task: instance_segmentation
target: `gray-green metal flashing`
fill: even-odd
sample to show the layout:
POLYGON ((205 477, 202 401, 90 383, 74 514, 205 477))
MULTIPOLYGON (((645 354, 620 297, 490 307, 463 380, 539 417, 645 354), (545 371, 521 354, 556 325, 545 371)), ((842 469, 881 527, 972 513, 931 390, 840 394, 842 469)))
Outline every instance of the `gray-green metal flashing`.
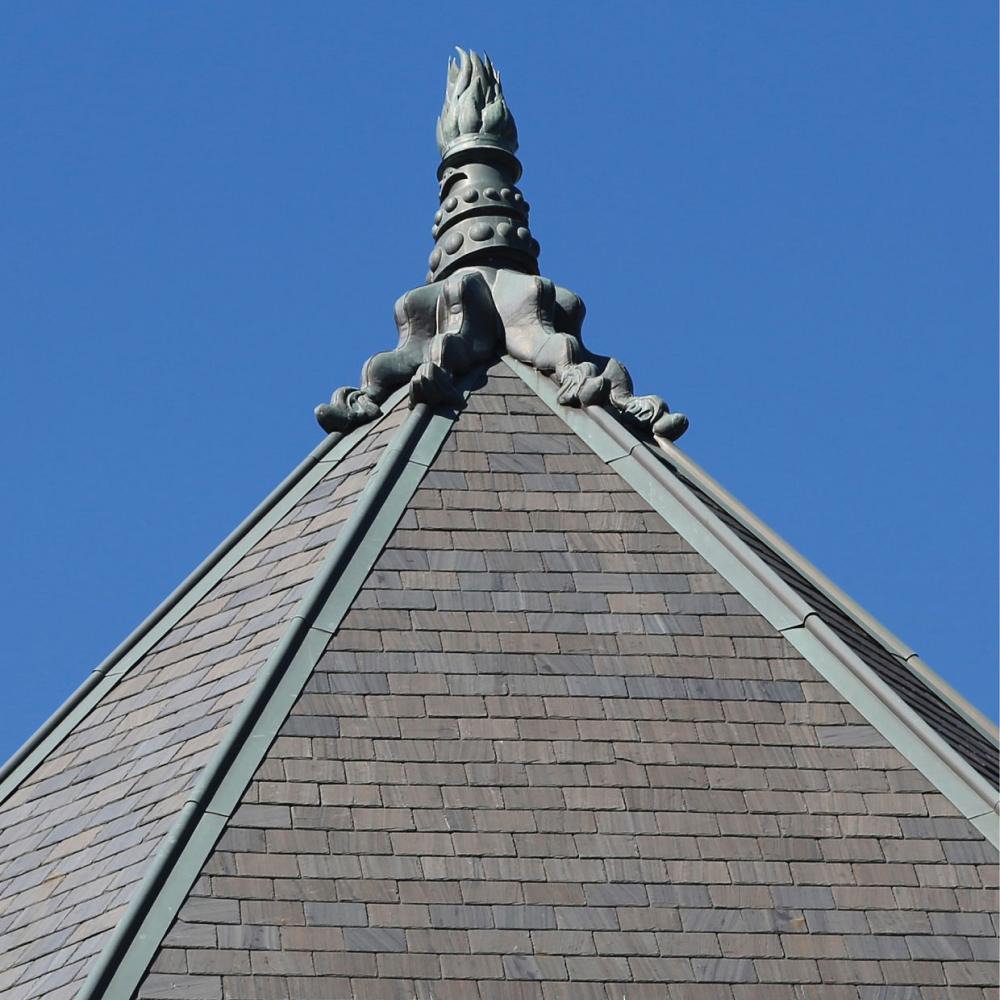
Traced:
MULTIPOLYGON (((805 659, 996 846, 1000 846, 997 824, 998 792, 822 622, 815 611, 658 459, 649 446, 630 433, 616 418, 599 406, 568 408, 557 401, 557 386, 546 376, 506 355, 503 361, 600 457, 606 462, 801 653, 805 659)), ((685 456, 683 474, 711 495, 712 480, 685 456)), ((807 562, 800 560, 796 568, 806 576, 807 562)), ((794 551, 782 542, 782 553, 794 551)), ((670 459, 680 452, 671 446, 670 459)))
POLYGON ((929 667, 914 650, 850 597, 810 561, 776 533, 707 472, 671 442, 660 439, 658 449, 672 465, 691 478, 717 503, 740 521, 767 546, 811 583, 830 601, 871 635, 893 656, 914 672, 965 720, 994 743, 1000 742, 1000 729, 929 667))
POLYGON ((1000 807, 1000 794, 868 667, 817 614, 812 613, 801 625, 781 631, 791 644, 884 736, 996 846, 1000 847, 1000 832, 997 828, 997 812, 1000 807))
POLYGON ((556 385, 546 376, 506 355, 504 360, 595 452, 624 478, 656 510, 665 516, 669 524, 700 552, 712 548, 714 558, 708 560, 755 605, 775 627, 781 629, 801 622, 812 609, 789 588, 692 494, 679 481, 667 475, 644 449, 643 444, 600 407, 569 408, 558 403, 556 385))
POLYGON ((226 573, 328 473, 331 465, 341 460, 378 427, 381 422, 406 396, 406 387, 397 390, 386 402, 380 419, 345 434, 331 433, 298 464, 271 492, 161 604, 130 633, 0 769, 0 802, 4 801, 46 758, 101 701, 106 695, 156 644, 186 614, 219 583, 226 573))
MULTIPOLYGON (((383 452, 302 602, 191 793, 133 899, 90 972, 76 1000, 130 1000, 224 828, 330 640, 349 609, 458 415, 452 410, 435 411, 420 402, 383 452)), ((461 387, 467 395, 470 378, 461 387)))

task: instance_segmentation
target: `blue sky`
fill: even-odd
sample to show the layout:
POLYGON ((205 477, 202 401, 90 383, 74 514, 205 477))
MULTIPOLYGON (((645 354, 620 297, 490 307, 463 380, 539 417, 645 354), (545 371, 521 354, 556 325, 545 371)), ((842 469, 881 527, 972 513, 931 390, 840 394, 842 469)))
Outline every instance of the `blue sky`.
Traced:
POLYGON ((5 531, 1 602, 6 697, 0 704, 0 756, 6 757, 319 439, 311 408, 356 376, 367 355, 394 345, 393 300, 423 280, 436 201, 434 128, 452 44, 486 49, 500 69, 520 133, 524 180, 545 273, 586 299, 588 343, 627 362, 641 392, 658 392, 693 419, 684 449, 986 712, 997 716, 997 248, 996 5, 986 2, 812 3, 461 4, 192 3, 8 5, 0 38, 0 230, 0 281, 4 336, 0 416, 8 484, 0 495, 5 531))

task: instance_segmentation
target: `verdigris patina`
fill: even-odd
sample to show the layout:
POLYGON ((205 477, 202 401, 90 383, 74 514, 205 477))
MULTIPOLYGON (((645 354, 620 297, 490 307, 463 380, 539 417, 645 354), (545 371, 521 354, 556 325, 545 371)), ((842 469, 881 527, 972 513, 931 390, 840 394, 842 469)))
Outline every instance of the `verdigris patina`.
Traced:
POLYGON ((615 410, 651 430, 654 435, 675 441, 689 426, 685 415, 671 412, 658 395, 635 396, 628 370, 616 359, 592 353, 582 343, 581 330, 586 308, 579 296, 538 274, 539 245, 529 229, 529 205, 516 185, 522 171, 516 156, 518 131, 502 92, 500 77, 488 57, 458 49, 459 61, 450 60, 444 105, 436 127, 442 160, 438 170, 440 204, 431 233, 435 240, 425 284, 403 295, 394 306, 399 339, 396 349, 374 355, 363 367, 360 388, 343 387, 315 411, 318 422, 326 432, 343 431, 377 417, 381 405, 395 389, 409 382, 411 402, 438 403, 457 399, 454 378, 503 351, 557 380, 561 404, 578 406, 609 403, 615 410))

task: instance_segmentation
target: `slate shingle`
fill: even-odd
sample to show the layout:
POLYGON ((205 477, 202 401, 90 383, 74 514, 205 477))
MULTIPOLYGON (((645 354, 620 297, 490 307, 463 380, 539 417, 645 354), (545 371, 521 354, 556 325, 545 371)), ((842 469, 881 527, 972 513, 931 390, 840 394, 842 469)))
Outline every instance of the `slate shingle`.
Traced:
MULTIPOLYGON (((16 995, 27 1000, 77 988, 87 971, 75 958, 97 954, 153 857, 161 839, 302 596, 302 585, 312 578, 335 528, 347 515, 388 438, 379 425, 366 435, 341 465, 332 465, 324 477, 136 664, 0 807, 0 906, 8 920, 0 926, 0 976, 17 983, 16 995), (30 871, 37 890, 30 894, 18 888, 20 875, 30 871)), ((175 996, 221 995, 220 977, 182 982, 157 979, 151 988, 175 996)), ((260 828, 290 826, 281 806, 246 804, 239 815, 260 828)), ((336 719, 293 720, 309 737, 336 733, 336 719)), ((189 923, 188 939, 207 940, 208 933, 189 923)), ((216 905, 240 920, 224 898, 216 905)), ((397 426, 391 415, 384 425, 397 426)))
MULTIPOLYGON (((921 987, 978 997, 995 982, 995 850, 700 557, 503 366, 497 366, 460 419, 259 770, 162 946, 138 995, 206 998, 430 995, 436 997, 664 997, 715 997, 908 996, 921 987)), ((376 458, 402 419, 401 411, 366 438, 161 641, 0 809, 0 989, 16 1000, 74 993, 229 719, 343 523, 376 458)), ((900 693, 983 768, 988 762, 933 699, 907 681, 900 693)), ((905 682, 874 641, 823 604, 820 614, 892 684, 905 682)), ((745 538, 800 592, 821 601, 751 538, 745 538)))
MULTIPOLYGON (((656 998, 714 997, 797 997, 797 988, 906 990, 914 982, 988 985, 987 963, 965 942, 988 939, 992 857, 977 831, 913 773, 797 653, 518 381, 499 365, 471 402, 400 525, 318 668, 327 683, 307 686, 237 815, 271 827, 232 826, 206 866, 269 881, 268 858, 298 866, 299 876, 272 876, 281 911, 254 910, 261 938, 245 937, 251 961, 280 945, 352 997, 406 994, 433 982, 433 997, 601 997, 656 998)), ((185 949, 224 955, 241 925, 218 923, 215 942, 182 917, 166 937, 163 953, 185 949)), ((314 996, 321 980, 258 958, 258 987, 279 995, 314 996)), ((178 988, 214 990, 210 975, 188 972, 180 978, 207 981, 178 988)), ((195 891, 245 891, 218 878, 195 891)), ((236 965, 223 982, 239 996, 236 965)))

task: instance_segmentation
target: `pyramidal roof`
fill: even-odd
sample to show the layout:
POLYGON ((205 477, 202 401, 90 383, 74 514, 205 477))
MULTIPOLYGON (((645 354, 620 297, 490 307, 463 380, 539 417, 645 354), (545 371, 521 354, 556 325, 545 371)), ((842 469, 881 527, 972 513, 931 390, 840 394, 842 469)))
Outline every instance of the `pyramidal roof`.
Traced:
POLYGON ((672 443, 688 425, 658 397, 636 397, 624 365, 583 347, 581 300, 537 273, 538 248, 519 189, 516 128, 491 62, 460 51, 439 123, 441 201, 427 283, 398 300, 399 346, 368 361, 359 388, 344 388, 316 412, 327 438, 94 673, 0 774, 0 993, 6 998, 252 1000, 583 998, 982 998, 996 981, 997 739, 995 729, 904 646, 742 506, 672 443))

